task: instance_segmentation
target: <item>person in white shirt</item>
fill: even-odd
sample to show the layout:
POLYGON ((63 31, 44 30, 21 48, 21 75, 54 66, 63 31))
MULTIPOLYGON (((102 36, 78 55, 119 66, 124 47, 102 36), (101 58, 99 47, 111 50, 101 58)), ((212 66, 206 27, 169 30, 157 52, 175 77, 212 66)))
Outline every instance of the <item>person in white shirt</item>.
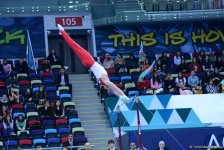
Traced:
POLYGON ((165 147, 165 141, 159 141, 159 147, 155 149, 158 150, 169 150, 169 149, 165 147))
POLYGON ((181 58, 182 60, 181 53, 180 51, 177 51, 176 56, 174 56, 174 63, 177 67, 178 66, 181 64, 181 58))
POLYGON ((130 150, 138 150, 136 148, 136 144, 133 142, 131 142, 130 145, 130 150))
POLYGON ((114 140, 109 140, 108 143, 108 148, 109 146, 108 150, 118 150, 115 148, 115 144, 114 140))

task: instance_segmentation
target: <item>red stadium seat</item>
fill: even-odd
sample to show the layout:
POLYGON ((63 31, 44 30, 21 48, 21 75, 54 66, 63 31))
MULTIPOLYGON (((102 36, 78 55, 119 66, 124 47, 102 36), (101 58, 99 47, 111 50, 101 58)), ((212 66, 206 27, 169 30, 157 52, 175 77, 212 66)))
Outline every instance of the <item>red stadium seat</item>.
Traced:
POLYGON ((6 83, 5 85, 5 82, 0 82, 0 87, 5 87, 6 83))

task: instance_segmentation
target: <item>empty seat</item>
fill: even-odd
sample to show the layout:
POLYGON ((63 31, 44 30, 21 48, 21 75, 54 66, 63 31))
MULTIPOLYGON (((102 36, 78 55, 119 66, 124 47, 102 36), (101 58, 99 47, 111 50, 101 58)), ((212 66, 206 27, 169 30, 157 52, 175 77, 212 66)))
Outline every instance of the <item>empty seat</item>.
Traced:
POLYGON ((70 128, 79 127, 81 127, 81 122, 79 118, 71 118, 73 119, 69 119, 69 124, 70 128))
POLYGON ((31 120, 33 121, 28 121, 28 127, 31 129, 29 130, 37 129, 41 128, 41 122, 38 120, 31 120))
POLYGON ((38 120, 38 116, 39 118, 38 113, 39 112, 28 112, 26 116, 27 116, 27 119, 28 121, 33 120, 38 120))
POLYGON ((77 137, 75 138, 74 138, 76 146, 80 146, 85 145, 86 141, 87 143, 88 141, 86 137, 77 137))
POLYGON ((69 133, 70 133, 70 129, 68 128, 59 128, 58 130, 59 136, 60 138, 67 137, 68 137, 69 133))
POLYGON ((37 146, 40 146, 44 148, 46 147, 46 140, 44 139, 37 139, 33 140, 33 145, 36 149, 37 146))
POLYGON ((5 145, 7 148, 9 150, 17 149, 17 141, 13 141, 9 140, 10 141, 6 141, 5 144, 5 145))
POLYGON ((68 120, 66 119, 59 119, 57 120, 56 121, 56 127, 59 128, 68 128, 68 120))
POLYGON ((35 112, 36 110, 36 104, 32 103, 27 103, 26 102, 25 107, 26 112, 35 112))
POLYGON ((47 139, 52 138, 53 138, 57 137, 57 130, 55 129, 46 129, 45 132, 45 136, 47 139))
POLYGON ((60 144, 60 139, 58 138, 51 138, 47 140, 48 146, 49 147, 60 147, 61 143, 60 144))
POLYGON ((29 139, 29 135, 30 137, 29 132, 30 131, 24 130, 26 131, 17 131, 17 134, 18 140, 24 140, 29 139))
POLYGON ((19 143, 19 147, 23 149, 31 149, 32 147, 32 141, 27 139, 28 140, 20 140, 19 143))
POLYGON ((80 127, 74 127, 76 128, 72 128, 73 137, 76 138, 77 137, 81 137, 85 136, 84 132, 84 128, 80 127))
POLYGON ((42 123, 44 129, 48 129, 55 128, 55 121, 53 120, 43 120, 42 123))
POLYGON ((12 113, 23 112, 24 111, 24 107, 23 104, 14 104, 10 107, 12 108, 12 113))
POLYGON ((40 80, 31 80, 31 84, 32 88, 37 87, 39 87, 42 83, 42 81, 40 80))
POLYGON ((40 129, 35 129, 37 130, 32 130, 31 133, 31 137, 34 139, 42 139, 44 135, 44 130, 40 129))
POLYGON ((72 98, 71 94, 60 94, 60 99, 62 103, 67 102, 71 102, 71 98, 72 98))
POLYGON ((29 79, 32 80, 39 80, 40 78, 40 74, 38 73, 29 73, 29 79))

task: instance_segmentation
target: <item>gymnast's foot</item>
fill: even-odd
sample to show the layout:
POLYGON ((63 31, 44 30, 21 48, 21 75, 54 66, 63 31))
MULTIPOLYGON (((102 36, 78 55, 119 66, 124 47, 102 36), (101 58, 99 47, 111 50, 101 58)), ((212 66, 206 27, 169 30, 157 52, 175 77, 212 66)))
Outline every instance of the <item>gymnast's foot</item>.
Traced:
POLYGON ((64 31, 64 28, 59 24, 57 24, 58 27, 60 31, 59 32, 60 36, 61 34, 60 30, 61 31, 64 31))
POLYGON ((121 95, 119 99, 121 100, 126 104, 130 103, 131 101, 132 100, 125 95, 122 96, 121 95))

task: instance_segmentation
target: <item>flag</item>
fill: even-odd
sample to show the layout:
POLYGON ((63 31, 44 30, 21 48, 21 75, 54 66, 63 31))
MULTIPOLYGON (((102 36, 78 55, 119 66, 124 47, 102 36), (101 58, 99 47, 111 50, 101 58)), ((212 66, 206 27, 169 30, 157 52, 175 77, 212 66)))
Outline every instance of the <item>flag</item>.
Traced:
POLYGON ((139 55, 144 53, 143 48, 143 42, 141 40, 140 50, 139 51, 139 55))
POLYGON ((26 55, 26 59, 28 66, 36 72, 37 72, 37 69, 34 57, 32 46, 30 37, 29 32, 27 29, 27 44, 26 55))
POLYGON ((140 74, 139 78, 138 79, 139 82, 142 82, 143 78, 151 71, 155 63, 155 60, 154 60, 150 67, 140 74))
POLYGON ((224 86, 224 78, 221 82, 221 85, 224 86))

